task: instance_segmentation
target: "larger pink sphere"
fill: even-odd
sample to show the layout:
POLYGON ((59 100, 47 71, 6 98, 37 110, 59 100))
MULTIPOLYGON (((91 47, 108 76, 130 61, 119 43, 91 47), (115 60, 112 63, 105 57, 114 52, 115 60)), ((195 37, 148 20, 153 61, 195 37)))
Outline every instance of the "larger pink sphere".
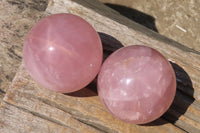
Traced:
POLYGON ((170 106, 174 98, 176 90, 176 80, 174 71, 168 60, 157 51, 151 48, 144 46, 135 45, 122 48, 118 50, 108 57, 103 64, 98 77, 98 92, 101 99, 103 103, 109 111, 115 116, 120 119, 124 121, 133 123, 138 124, 142 124, 150 122, 160 117, 170 106))
POLYGON ((49 16, 43 19, 33 27, 27 36, 24 46, 23 53, 24 60, 26 69, 27 69, 31 76, 37 83, 46 88, 55 91, 65 93, 72 92, 80 89, 84 87, 92 81, 95 77, 99 71, 102 61, 102 56, 103 54, 102 49, 102 45, 99 37, 97 33, 90 24, 81 18, 77 16, 70 14, 66 14, 57 14, 49 16))

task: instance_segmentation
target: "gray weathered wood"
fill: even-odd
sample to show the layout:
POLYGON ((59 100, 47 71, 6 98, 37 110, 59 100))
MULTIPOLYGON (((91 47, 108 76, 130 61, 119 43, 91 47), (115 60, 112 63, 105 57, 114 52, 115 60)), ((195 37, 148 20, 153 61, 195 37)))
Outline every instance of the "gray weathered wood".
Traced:
MULTIPOLYGON (((31 112, 28 110, 13 106, 9 104, 4 103, 0 105, 0 132, 3 133, 79 133, 83 131, 83 130, 88 133, 99 133, 102 131, 99 131, 80 122, 76 120, 74 120, 68 115, 62 116, 63 121, 67 121, 64 123, 60 122, 50 118, 46 118, 35 112, 31 112)), ((55 113, 51 115, 56 115, 56 111, 55 113)))
MULTIPOLYGON (((9 89, 4 89, 1 96, 5 95, 4 91, 7 90, 7 91, 0 108, 0 115, 3 119, 0 123, 2 128, 1 132, 15 132, 26 132, 27 128, 21 128, 33 126, 38 128, 38 130, 31 128, 32 132, 89 132, 105 132, 130 133, 134 132, 143 133, 152 133, 157 132, 166 133, 171 132, 175 133, 190 132, 198 133, 200 130, 200 90, 200 81, 198 77, 200 76, 200 52, 188 48, 180 44, 162 36, 143 27, 124 17, 95 0, 50 0, 46 11, 44 6, 38 7, 36 3, 32 3, 27 0, 21 1, 7 0, 10 2, 4 1, 0 6, 1 8, 6 7, 11 9, 10 5, 18 9, 12 11, 13 18, 7 18, 8 23, 15 18, 15 26, 19 27, 30 22, 30 24, 27 29, 21 29, 19 37, 16 38, 11 35, 4 35, 8 42, 0 41, 6 48, 0 50, 6 51, 8 44, 11 48, 11 54, 15 53, 17 55, 21 58, 22 54, 22 44, 25 35, 32 25, 38 21, 42 17, 56 13, 72 13, 82 17, 92 25, 100 34, 103 43, 107 52, 109 53, 120 47, 120 43, 126 46, 136 44, 150 46, 156 49, 166 56, 170 60, 176 64, 173 65, 176 72, 178 85, 178 91, 174 103, 167 113, 161 118, 154 122, 146 125, 137 125, 125 123, 116 119, 107 112, 102 105, 96 93, 94 92, 95 88, 87 88, 75 93, 66 95, 52 92, 38 86, 30 77, 27 73, 22 64, 9 89), (50 122, 56 128, 49 131, 46 130, 50 122), (39 124, 28 122, 27 118, 37 122, 39 124), (23 7, 23 8, 30 7, 27 9, 17 10, 23 7), (11 123, 14 125, 3 124, 1 123, 11 123), (14 48, 19 46, 18 51, 14 48), (21 122, 19 127, 17 121, 21 122), (170 123, 167 121, 174 121, 174 123, 170 123), (20 120, 21 116, 25 120, 20 120), (17 15, 16 11, 20 12, 17 15), (15 39, 19 41, 14 42, 15 39), (61 128, 64 130, 59 130, 61 128)), ((10 67, 5 73, 11 69, 16 71, 17 66, 19 66, 21 59, 14 59, 8 59, 8 64, 10 67), (17 64, 16 66, 12 64, 17 64)), ((10 82, 5 81, 3 77, 3 82, 8 82, 4 86, 6 88, 10 82)), ((8 56, 10 53, 8 52, 0 56, 2 59, 3 55, 8 56)), ((8 28, 5 31, 13 30, 8 28)), ((5 76, 4 74, 0 78, 5 76)))
MULTIPOLYGON (((23 64, 11 85, 6 94, 3 100, 7 103, 15 106, 29 111, 35 114, 37 114, 43 118, 47 118, 60 123, 67 125, 68 121, 66 120, 70 116, 72 117, 71 121, 73 120, 77 120, 88 125, 92 128, 93 127, 100 131, 111 133, 131 133, 135 132, 140 133, 154 133, 158 131, 164 133, 172 132, 175 133, 183 133, 184 131, 169 123, 162 119, 159 119, 156 123, 160 126, 150 125, 138 125, 126 123, 116 119, 110 114, 106 111, 96 93, 87 88, 73 94, 66 94, 66 95, 59 93, 52 92, 40 87, 33 81, 24 68, 23 64)), ((86 130, 82 130, 82 132, 87 132, 86 130)))
MULTIPOLYGON (((17 71, 17 70, 21 63, 22 57, 22 48, 24 39, 27 33, 30 29, 43 15, 45 9, 46 9, 47 5, 47 1, 43 0, 43 2, 38 5, 37 1, 31 0, 1 0, 0 3, 0 91, 1 91, 5 92, 11 82, 17 71)), ((42 2, 42 0, 39 1, 42 2)))

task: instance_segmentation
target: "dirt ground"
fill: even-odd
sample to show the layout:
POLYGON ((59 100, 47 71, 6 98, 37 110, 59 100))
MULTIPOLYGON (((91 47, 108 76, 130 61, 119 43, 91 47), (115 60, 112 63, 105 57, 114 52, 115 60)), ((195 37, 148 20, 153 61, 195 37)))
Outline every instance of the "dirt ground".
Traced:
POLYGON ((200 10, 199 5, 200 7, 200 1, 198 0, 144 0, 100 0, 108 6, 118 11, 122 14, 135 21, 163 35, 187 46, 195 50, 200 51, 200 10))

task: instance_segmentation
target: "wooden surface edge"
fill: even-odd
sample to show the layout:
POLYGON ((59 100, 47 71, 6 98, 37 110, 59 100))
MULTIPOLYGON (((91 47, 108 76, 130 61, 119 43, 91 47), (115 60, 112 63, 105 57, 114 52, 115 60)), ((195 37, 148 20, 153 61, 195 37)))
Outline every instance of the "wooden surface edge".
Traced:
MULTIPOLYGON (((86 88, 74 95, 68 95, 52 92, 38 86, 31 78, 26 71, 23 65, 22 65, 13 82, 11 87, 7 92, 4 98, 4 102, 8 103, 22 109, 24 109, 37 114, 43 118, 53 119, 53 120, 65 125, 69 124, 67 120, 70 115, 73 118, 69 121, 78 121, 83 124, 89 125, 91 128, 95 128, 99 131, 111 133, 130 133, 134 132, 139 133, 153 133, 157 131, 164 133, 172 132, 177 133, 183 133, 184 131, 171 124, 164 120, 160 119, 150 125, 138 125, 126 123, 116 119, 112 115, 108 113, 102 105, 100 100, 97 95, 92 94, 95 92, 87 92, 92 95, 90 97, 83 92, 89 89, 86 88)), ((86 132, 84 129, 82 132, 86 132)))

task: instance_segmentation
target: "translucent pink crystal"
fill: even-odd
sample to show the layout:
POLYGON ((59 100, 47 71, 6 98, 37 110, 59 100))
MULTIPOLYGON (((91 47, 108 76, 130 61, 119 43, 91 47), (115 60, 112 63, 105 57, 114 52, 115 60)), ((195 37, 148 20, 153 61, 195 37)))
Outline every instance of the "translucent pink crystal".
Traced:
POLYGON ((100 68, 102 61, 102 56, 103 54, 102 49, 102 45, 99 37, 97 33, 90 24, 81 18, 77 16, 70 14, 65 14, 63 13, 49 16, 43 19, 33 27, 27 36, 26 40, 24 45, 23 54, 25 65, 28 71, 32 77, 37 83, 46 88, 55 91, 64 93, 71 92, 78 90, 84 87, 88 84, 94 79, 98 72, 100 68))
POLYGON ((150 122, 160 117, 170 106, 174 98, 176 90, 176 80, 174 71, 168 60, 157 51, 151 48, 144 46, 140 46, 136 45, 122 48, 115 52, 105 60, 100 71, 98 78, 98 92, 101 100, 108 110, 110 112, 116 117, 124 121, 133 123, 138 124, 142 124, 150 122))

